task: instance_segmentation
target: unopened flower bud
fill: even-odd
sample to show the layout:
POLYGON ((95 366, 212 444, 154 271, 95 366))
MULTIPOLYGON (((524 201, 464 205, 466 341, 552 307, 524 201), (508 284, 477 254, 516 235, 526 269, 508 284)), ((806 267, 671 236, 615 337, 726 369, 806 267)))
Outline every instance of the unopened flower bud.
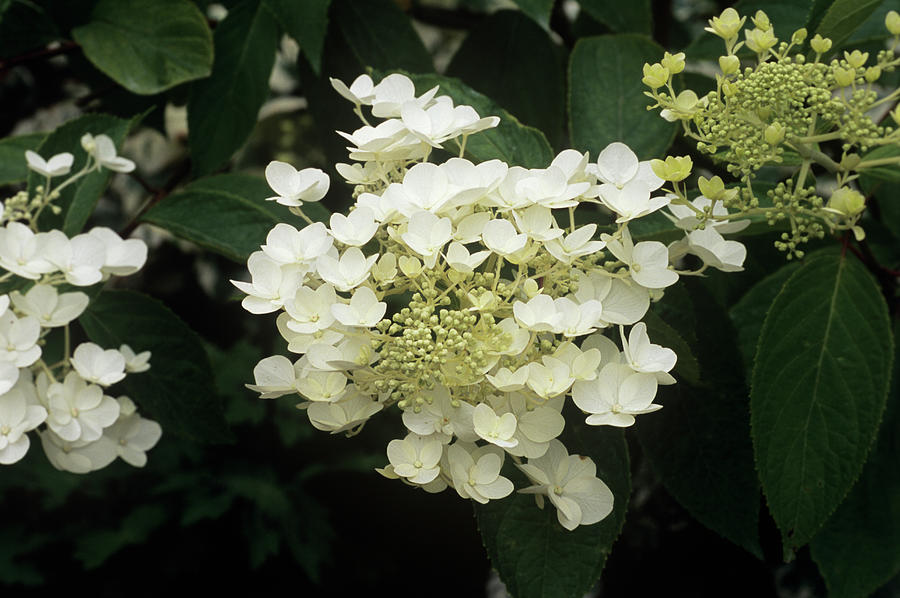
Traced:
POLYGON ((900 14, 897 13, 897 11, 891 10, 886 14, 885 21, 885 25, 888 30, 892 35, 896 35, 900 34, 900 14))
POLYGON ((651 161, 651 168, 656 175, 665 180, 673 182, 677 182, 683 180, 689 176, 692 168, 692 159, 688 156, 683 156, 679 157, 673 156, 668 156, 664 161, 656 159, 651 161))
POLYGON ((864 53, 857 50, 853 50, 853 52, 844 52, 844 56, 846 60, 853 69, 858 68, 864 65, 868 58, 868 53, 864 53))
POLYGON ((736 86, 726 80, 722 85, 722 92, 726 97, 730 97, 734 95, 737 91, 736 86))
POLYGON ((838 86, 841 87, 846 87, 851 85, 855 79, 855 72, 851 70, 839 67, 835 67, 833 71, 833 75, 838 86))
POLYGON ((709 26, 706 30, 720 37, 726 41, 735 38, 746 20, 746 17, 740 17, 737 11, 733 8, 729 7, 724 10, 719 17, 714 17, 709 20, 709 26))
POLYGON ((774 34, 774 30, 770 28, 765 30, 757 28, 752 30, 745 31, 746 46, 757 53, 762 53, 767 51, 774 46, 778 41, 774 34))
POLYGON ((718 58, 719 65, 724 75, 729 75, 737 72, 740 67, 740 59, 735 55, 731 55, 727 56, 722 56, 718 58))
POLYGON ((861 193, 846 186, 834 191, 828 203, 828 207, 851 217, 856 215, 863 211, 865 204, 865 198, 861 193))
POLYGON ((651 64, 645 63, 643 67, 643 77, 642 82, 649 87, 655 90, 656 89, 666 85, 668 82, 670 74, 668 69, 659 63, 651 64))
POLYGON ((412 278, 416 277, 422 272, 423 266, 421 262, 417 258, 408 256, 401 256, 398 260, 398 264, 401 270, 407 277, 412 278))
POLYGON ((667 52, 665 52, 662 60, 661 61, 662 66, 666 68, 672 75, 677 74, 683 71, 685 67, 685 54, 682 52, 673 55, 667 52))
POLYGON ((759 29, 764 31, 772 29, 771 23, 768 17, 764 11, 758 10, 754 17, 751 19, 754 25, 759 29))
POLYGON ((832 40, 828 38, 824 38, 820 35, 816 34, 810 42, 811 49, 818 54, 822 54, 827 53, 831 49, 832 45, 832 40))
POLYGON ((785 139, 785 126, 779 123, 775 122, 766 127, 764 134, 765 141, 771 146, 777 146, 785 139))
POLYGON ((797 44, 801 44, 806 40, 808 33, 804 27, 800 29, 796 30, 793 34, 791 39, 792 43, 797 44))
POLYGON ((877 66, 872 66, 867 68, 864 75, 867 82, 872 83, 876 81, 880 78, 881 74, 881 68, 877 66))
POLYGON ((889 113, 891 117, 897 125, 900 125, 900 106, 899 104, 896 108, 889 113))
POLYGON ((861 159, 860 155, 853 153, 843 155, 841 160, 840 165, 844 170, 853 170, 860 163, 861 159))
POLYGON ((540 289, 537 283, 534 279, 527 279, 523 285, 523 289, 526 295, 529 299, 535 297, 540 293, 540 289))
POLYGON ((698 186, 703 196, 715 202, 723 198, 725 194, 725 189, 723 181, 719 176, 715 176, 710 179, 701 176, 698 180, 698 186))

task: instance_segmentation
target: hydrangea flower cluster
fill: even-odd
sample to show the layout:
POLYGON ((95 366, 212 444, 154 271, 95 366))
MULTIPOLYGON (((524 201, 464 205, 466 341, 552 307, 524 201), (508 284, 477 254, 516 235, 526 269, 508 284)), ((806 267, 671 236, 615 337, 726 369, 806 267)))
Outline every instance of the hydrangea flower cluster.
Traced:
MULTIPOLYGON (((498 117, 481 118, 470 106, 457 106, 434 88, 417 97, 411 79, 395 73, 376 84, 365 74, 348 86, 333 79, 335 89, 354 104, 364 126, 348 135, 351 163, 336 168, 354 188, 355 204, 348 215, 333 214, 328 225, 313 221, 300 230, 284 222, 273 227, 261 249, 249 257, 250 282, 232 281, 244 293, 243 306, 253 314, 279 312, 277 327, 296 359, 275 355, 258 362, 251 387, 264 399, 299 394, 312 426, 328 432, 356 434, 373 415, 394 410, 403 422, 403 436, 389 442, 383 475, 435 493, 451 487, 462 497, 482 503, 510 495, 515 486, 501 471, 509 456, 532 483, 521 491, 552 502, 565 529, 596 523, 612 512, 613 496, 589 458, 571 454, 559 439, 566 423, 561 410, 569 398, 591 425, 631 426, 638 416, 661 408, 653 402, 660 384, 672 384, 676 353, 651 342, 643 318, 653 300, 682 275, 669 264, 687 252, 696 253, 708 265, 724 270, 740 269, 743 260, 714 227, 672 250, 658 241, 634 242, 628 223, 669 205, 670 217, 684 224, 705 207, 660 189, 668 178, 676 191, 692 165, 684 159, 642 163, 625 144, 611 143, 595 161, 575 150, 562 151, 547 168, 527 169, 494 159, 475 164, 462 157, 467 135, 498 125, 498 117), (583 203, 597 215, 611 214, 616 223, 599 236, 597 223, 576 225, 575 213, 583 203), (453 140, 461 155, 439 164, 427 161, 431 151, 453 140), (373 127, 365 117, 363 105, 383 121, 373 127)), ((320 201, 330 186, 324 172, 272 162, 265 173, 277 201, 303 216, 302 202, 320 201)))
MULTIPOLYGON (((708 31, 724 39, 726 53, 718 59, 721 74, 716 75, 716 89, 701 97, 690 88, 675 94, 671 79, 685 68, 685 53, 666 54, 661 62, 644 65, 644 81, 663 118, 682 121, 685 135, 697 141, 698 150, 724 162, 728 171, 743 183, 739 192, 722 195, 723 205, 744 215, 763 214, 771 226, 780 221, 788 221, 790 228, 775 245, 790 257, 803 257, 802 245, 813 238, 822 238, 826 231, 852 230, 860 241, 865 233, 857 224, 866 202, 862 194, 851 184, 865 168, 900 163, 900 156, 862 158, 858 153, 875 147, 900 144, 900 128, 877 124, 872 116, 882 104, 894 103, 900 95, 900 88, 884 95, 877 84, 883 73, 893 71, 900 63, 893 49, 881 50, 870 64, 869 54, 855 50, 826 62, 821 58, 831 50, 832 40, 816 35, 808 43, 813 58, 809 60, 801 50, 808 36, 805 29, 796 30, 789 41, 778 41, 768 16, 760 10, 751 19, 753 28, 744 29, 744 42, 738 38, 747 19, 730 7, 709 21, 708 31), (783 163, 789 152, 801 163, 794 175, 767 192, 770 204, 761 206, 751 184, 761 166, 783 163), (835 176, 835 190, 827 201, 807 179, 814 165, 835 176), (743 67, 738 51, 745 47, 757 54, 755 64, 743 67), (841 157, 823 151, 819 145, 832 142, 839 146, 841 157)), ((885 25, 894 36, 892 49, 900 40, 900 14, 888 12, 885 25)), ((705 211, 699 215, 698 226, 703 227, 707 221, 722 222, 735 216, 705 211)), ((895 124, 900 124, 900 108, 889 113, 895 124)))
POLYGON ((24 190, 4 202, 0 233, 0 267, 6 271, 0 282, 13 283, 15 290, 0 296, 0 397, 0 464, 8 465, 23 459, 31 444, 28 432, 36 432, 50 462, 58 469, 81 474, 103 468, 119 457, 133 466, 144 466, 147 452, 162 436, 158 423, 142 418, 128 396, 109 397, 106 390, 129 374, 149 370, 150 352, 135 353, 128 345, 108 350, 90 342, 81 343, 70 353, 70 323, 81 315, 90 303, 89 295, 72 287, 88 287, 114 276, 124 276, 137 272, 146 261, 147 247, 141 240, 124 240, 109 228, 99 227, 70 238, 59 230, 37 231, 38 217, 44 209, 60 210, 53 202, 63 189, 82 177, 102 168, 126 173, 135 167, 131 161, 116 155, 115 145, 107 135, 85 135, 81 142, 88 156, 84 168, 54 188, 51 179, 69 174, 75 157, 70 153, 61 153, 46 160, 32 150, 25 153, 28 167, 45 178, 32 197, 24 190), (44 349, 49 334, 62 328, 63 357, 55 363, 46 363, 44 349))

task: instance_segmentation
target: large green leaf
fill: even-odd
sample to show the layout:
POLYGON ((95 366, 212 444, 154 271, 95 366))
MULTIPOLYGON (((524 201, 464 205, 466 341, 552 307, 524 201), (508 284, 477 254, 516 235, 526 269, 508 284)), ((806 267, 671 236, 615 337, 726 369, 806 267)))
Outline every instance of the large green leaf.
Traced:
POLYGON ((510 594, 519 598, 552 598, 584 595, 599 577, 608 554, 623 525, 630 492, 629 461, 627 447, 621 430, 606 428, 590 428, 579 422, 567 424, 566 434, 562 439, 571 454, 581 454, 591 457, 597 465, 597 476, 609 486, 614 496, 614 511, 608 518, 594 525, 582 526, 568 532, 559 524, 555 508, 547 500, 542 511, 538 509, 532 496, 519 494, 476 507, 478 524, 488 555, 510 594))
MULTIPOLYGON (((233 173, 207 177, 193 182, 178 192, 166 198, 152 208, 143 216, 142 220, 163 227, 176 235, 218 252, 239 262, 245 262, 250 253, 259 249, 269 231, 279 222, 286 222, 301 227, 306 224, 284 207, 274 202, 264 200, 273 194, 265 181, 258 177, 233 173)), ((303 209, 308 216, 327 221, 328 213, 319 203, 305 205, 303 209)))
POLYGON ((875 10, 882 4, 884 0, 836 0, 830 7, 824 15, 815 32, 823 37, 829 38, 833 41, 832 51, 835 51, 843 45, 857 29, 860 25, 864 23, 875 10))
POLYGON ((570 58, 569 75, 569 120, 570 136, 575 149, 589 151, 595 156, 610 143, 617 141, 624 142, 642 159, 660 156, 671 145, 676 129, 675 124, 663 120, 657 112, 647 110, 648 98, 643 95, 644 89, 641 79, 642 64, 661 60, 663 53, 662 47, 644 37, 633 34, 584 38, 577 43, 570 58))
MULTIPOLYGON (((0 185, 22 182, 28 178, 29 172, 25 158, 25 150, 36 151, 47 136, 43 133, 34 133, 30 134, 10 137, 0 140, 0 185)), ((49 159, 51 155, 44 158, 49 159)))
POLYGON ((468 138, 465 149, 466 156, 480 162, 492 159, 500 159, 512 165, 517 165, 529 168, 546 168, 553 159, 553 151, 543 133, 535 128, 526 126, 486 96, 475 91, 457 79, 435 75, 409 75, 415 83, 417 92, 421 93, 434 86, 440 86, 439 94, 445 94, 451 97, 455 104, 466 104, 471 106, 482 116, 499 116, 501 121, 498 127, 477 133, 468 138))
POLYGON ((316 74, 320 74, 323 47, 328 25, 328 10, 331 0, 306 0, 299 2, 292 0, 264 0, 278 19, 283 29, 297 42, 316 74))
POLYGON ((669 493, 699 522, 757 556, 762 555, 758 537, 759 487, 754 470, 747 391, 733 329, 724 310, 698 280, 687 280, 667 290, 665 299, 653 307, 691 338, 690 348, 700 364, 700 383, 678 377, 677 385, 660 387, 658 400, 664 407, 658 412, 640 417, 634 427, 644 450, 669 493))
POLYGON ((389 0, 335 0, 332 9, 332 17, 337 23, 347 42, 361 64, 384 70, 393 69, 403 69, 415 72, 432 72, 434 68, 431 58, 408 17, 401 11, 396 2, 389 0))
POLYGON ((620 33, 632 32, 636 33, 651 34, 652 25, 651 0, 632 0, 628 2, 624 2, 613 0, 579 0, 582 9, 599 22, 605 25, 615 32, 620 33))
POLYGON ((118 348, 122 344, 127 344, 136 351, 151 351, 151 368, 146 372, 130 375, 121 383, 124 393, 131 397, 150 416, 162 425, 164 432, 212 442, 227 440, 230 435, 224 419, 222 404, 217 396, 208 357, 198 336, 176 315, 159 301, 136 292, 118 290, 101 292, 79 319, 89 338, 104 347, 118 348))
MULTIPOLYGON (((895 361, 892 387, 878 440, 861 476, 847 498, 811 543, 812 555, 825 579, 831 598, 865 598, 900 571, 900 453, 900 369, 895 361)), ((896 324, 894 330, 896 343, 900 329, 896 324)))
POLYGON ((554 144, 558 144, 563 133, 565 117, 565 77, 561 49, 554 44, 547 33, 519 11, 499 11, 486 19, 469 33, 447 69, 447 75, 459 78, 467 84, 487 95, 519 118, 524 124, 534 126, 543 131, 554 144))
POLYGON ((758 343, 752 380, 751 401, 752 431, 758 471, 771 512, 783 536, 786 556, 809 541, 839 505, 859 475, 876 434, 887 392, 894 352, 886 306, 876 283, 856 258, 829 251, 811 257, 787 280, 767 315, 758 343))
POLYGON ((548 30, 551 13, 553 8, 554 0, 514 0, 523 13, 527 15, 543 28, 548 30))
POLYGON ((184 82, 210 75, 213 59, 212 35, 202 14, 195 4, 187 0, 101 0, 94 8, 90 23, 73 29, 72 36, 81 46, 88 59, 103 72, 130 91, 139 94, 154 94, 184 82))
POLYGON ((738 343, 743 358, 744 368, 749 377, 752 372, 754 358, 761 330, 767 313, 774 300, 787 280, 799 266, 799 262, 789 262, 768 276, 757 282, 730 310, 729 314, 736 330, 738 343))
MULTIPOLYGON (((69 122, 50 133, 36 151, 46 159, 58 153, 65 152, 72 153, 75 157, 73 173, 78 171, 84 164, 87 157, 80 143, 82 136, 87 133, 94 135, 105 134, 119 147, 130 129, 141 117, 128 120, 101 114, 89 114, 69 122)), ((105 188, 112 173, 106 168, 83 177, 63 190, 60 197, 53 202, 62 209, 58 215, 48 209, 43 211, 40 218, 40 229, 45 230, 51 228, 61 229, 69 236, 76 234, 82 230, 105 188)), ((31 171, 28 178, 29 193, 34 194, 36 186, 45 184, 44 177, 31 171)), ((54 185, 58 185, 63 180, 59 179, 54 185)))
POLYGON ((192 152, 194 175, 209 174, 229 158, 247 139, 256 123, 259 110, 268 95, 268 83, 278 41, 278 27, 273 15, 259 0, 247 0, 232 10, 216 29, 214 41, 216 56, 211 76, 194 84, 188 106, 189 141, 192 152))

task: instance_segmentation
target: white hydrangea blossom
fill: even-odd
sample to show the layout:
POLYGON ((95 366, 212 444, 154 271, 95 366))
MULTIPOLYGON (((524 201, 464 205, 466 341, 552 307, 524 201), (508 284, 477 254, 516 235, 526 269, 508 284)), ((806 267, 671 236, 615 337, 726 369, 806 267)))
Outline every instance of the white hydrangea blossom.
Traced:
POLYGON ((69 174, 75 159, 71 153, 60 153, 46 160, 32 150, 25 153, 27 167, 45 178, 45 185, 38 186, 34 198, 23 191, 5 201, 0 219, 0 270, 0 282, 15 283, 10 295, 0 295, 0 464, 9 465, 22 460, 32 444, 28 432, 37 433, 48 459, 56 468, 83 474, 103 467, 119 457, 135 467, 144 466, 147 452, 161 437, 160 425, 137 414, 135 404, 126 397, 114 398, 104 391, 124 379, 126 374, 149 370, 149 351, 135 353, 128 345, 107 349, 90 342, 81 343, 71 352, 69 342, 69 325, 89 307, 89 295, 80 291, 59 291, 61 285, 88 287, 114 276, 132 275, 144 265, 148 253, 145 242, 134 239, 123 239, 111 229, 99 227, 70 238, 60 230, 38 231, 38 217, 43 210, 59 211, 53 203, 61 190, 87 174, 104 168, 118 172, 129 172, 136 167, 132 161, 117 155, 114 143, 108 136, 85 134, 80 141, 87 155, 83 168, 56 186, 52 179, 69 174), (51 365, 44 361, 41 339, 61 328, 64 336, 64 359, 51 365))
MULTIPOLYGON (((642 320, 654 298, 688 272, 675 270, 667 246, 654 241, 633 242, 628 223, 667 206, 675 213, 688 201, 661 188, 666 182, 621 142, 609 145, 592 164, 589 155, 566 149, 546 168, 528 169, 493 160, 475 164, 460 155, 440 164, 427 161, 433 149, 453 141, 463 149, 469 134, 498 125, 497 117, 480 117, 471 107, 457 106, 435 88, 417 96, 412 80, 395 73, 377 84, 366 74, 347 85, 332 79, 336 92, 352 103, 364 126, 345 134, 352 164, 339 164, 336 169, 354 188, 355 203, 348 215, 333 214, 328 226, 315 222, 300 230, 278 223, 248 263, 251 282, 233 281, 246 295, 242 305, 252 313, 280 312, 276 325, 296 357, 268 356, 256 366, 252 388, 265 398, 299 394, 312 425, 324 431, 356 434, 375 414, 400 412, 404 435, 389 442, 383 475, 435 493, 451 487, 461 496, 482 503, 509 495, 515 487, 500 471, 507 453, 533 482, 526 492, 548 497, 559 510, 559 522, 568 529, 598 522, 612 511, 613 497, 589 458, 569 454, 559 438, 565 427, 563 405, 570 400, 585 413, 588 425, 632 425, 637 415, 654 411, 657 385, 674 382, 675 352, 651 343, 642 320), (612 232, 598 237, 598 223, 575 226, 575 211, 584 203, 608 212, 612 232), (370 121, 362 107, 384 121, 370 121), (397 308, 395 299, 412 296, 397 308), (621 350, 604 329, 623 344, 621 350)), ((291 185, 266 175, 279 198, 294 197, 320 176, 273 163, 271 170, 304 179, 291 185)), ((725 267, 735 264, 735 251, 715 245, 707 247, 725 267)), ((291 209, 303 216, 299 199, 291 209)))

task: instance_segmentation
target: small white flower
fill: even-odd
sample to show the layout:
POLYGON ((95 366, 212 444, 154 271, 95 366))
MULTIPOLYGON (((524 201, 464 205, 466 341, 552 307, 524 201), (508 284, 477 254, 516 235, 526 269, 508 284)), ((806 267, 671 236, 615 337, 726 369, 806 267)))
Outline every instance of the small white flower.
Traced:
POLYGON ((633 425, 635 421, 634 415, 649 413, 660 409, 662 405, 652 404, 657 391, 657 382, 655 374, 635 372, 628 364, 609 363, 603 367, 595 380, 575 382, 572 389, 572 397, 577 407, 590 414, 585 421, 590 425, 610 425, 618 427, 627 427, 633 425))
POLYGON ((64 326, 81 315, 89 304, 89 297, 83 292, 72 292, 59 294, 54 286, 40 284, 36 284, 23 295, 17 291, 13 291, 10 296, 17 310, 38 320, 41 327, 48 328, 64 326))
POLYGON ((111 229, 103 227, 96 227, 90 230, 87 234, 101 242, 106 250, 101 271, 105 278, 110 275, 125 276, 135 273, 143 267, 147 258, 147 245, 141 239, 123 239, 111 229))
POLYGON ((479 447, 472 445, 468 447, 458 442, 449 447, 447 453, 447 462, 452 478, 454 487, 462 498, 470 498, 483 504, 492 499, 498 499, 508 496, 514 489, 512 482, 500 474, 504 458, 503 451, 491 446, 479 447))
POLYGON ((311 424, 318 429, 334 434, 353 429, 366 421, 372 416, 382 410, 382 404, 359 392, 348 392, 348 396, 337 402, 329 403, 311 403, 307 410, 307 415, 311 424))
POLYGON ((452 222, 447 218, 439 218, 435 215, 426 211, 419 211, 412 215, 408 224, 407 231, 401 235, 403 242, 413 251, 422 257, 426 267, 433 269, 440 251, 446 243, 450 240, 452 232, 452 222))
POLYGON ((668 249, 662 243, 655 241, 645 241, 634 245, 629 231, 627 227, 622 230, 622 239, 614 239, 608 235, 604 235, 603 239, 607 242, 607 248, 620 260, 625 263, 633 280, 640 285, 649 289, 660 289, 674 284, 678 279, 678 274, 668 268, 669 259, 668 249))
POLYGON ((101 438, 103 428, 110 426, 119 416, 119 403, 111 397, 105 396, 99 386, 88 384, 75 372, 69 372, 63 383, 55 382, 49 385, 46 392, 49 414, 46 424, 62 439, 69 442, 81 441, 91 442, 101 438))
POLYGON ((299 373, 295 365, 286 357, 278 355, 262 359, 253 369, 255 384, 247 384, 246 388, 260 393, 260 398, 266 399, 277 398, 281 396, 298 392, 296 381, 299 373))
POLYGON ((328 78, 333 87, 341 96, 354 103, 360 105, 370 105, 375 96, 374 93, 374 83, 369 75, 364 74, 357 77, 348 88, 341 80, 333 78, 328 78))
POLYGON ((333 213, 330 218, 331 235, 338 241, 346 245, 357 246, 365 245, 375 234, 378 229, 378 224, 375 220, 375 212, 369 208, 361 206, 353 210, 348 216, 338 213, 333 213))
POLYGON ((517 233, 516 229, 508 220, 502 219, 497 219, 489 221, 485 224, 482 234, 482 238, 485 246, 492 251, 504 257, 509 257, 525 248, 528 239, 528 235, 523 233, 517 233))
POLYGON ((320 277, 340 291, 347 292, 360 285, 368 276, 370 270, 378 258, 378 254, 366 257, 358 247, 349 247, 338 260, 328 255, 321 256, 317 261, 317 270, 320 277))
POLYGON ((517 422, 516 416, 511 413, 506 413, 499 417, 487 403, 479 403, 475 408, 473 414, 473 421, 475 433, 482 439, 503 448, 516 446, 519 442, 514 438, 517 422))
POLYGON ((119 351, 125 360, 125 370, 129 373, 138 373, 146 371, 150 369, 149 360, 151 356, 151 351, 144 351, 136 354, 129 345, 124 344, 119 347, 119 351))
POLYGON ((24 391, 17 387, 0 395, 0 464, 8 465, 19 461, 27 452, 31 441, 26 433, 34 429, 47 419, 47 410, 42 406, 30 403, 24 391))
POLYGON ((594 253, 601 250, 606 246, 606 242, 591 240, 597 228, 597 224, 588 224, 577 229, 568 235, 547 241, 544 245, 548 252, 559 260, 567 264, 571 264, 577 258, 594 253))
POLYGON ((369 287, 361 287, 355 290, 348 304, 335 303, 331 307, 332 315, 343 325, 353 327, 365 327, 370 328, 374 326, 383 318, 387 308, 387 303, 378 301, 374 292, 369 287))
POLYGON ((295 266, 289 265, 285 266, 275 261, 260 250, 250 255, 247 265, 253 282, 248 282, 230 280, 233 285, 248 295, 242 301, 242 306, 251 313, 258 314, 270 313, 283 307, 286 299, 293 298, 302 282, 305 271, 295 266))
POLYGON ((10 271, 19 276, 34 280, 40 279, 41 275, 56 270, 55 266, 48 261, 46 255, 46 247, 49 242, 69 241, 60 231, 52 231, 45 233, 35 233, 27 226, 19 222, 10 222, 4 227, 0 228, 0 267, 10 271))
POLYGON ((624 333, 624 328, 620 326, 620 332, 625 359, 625 363, 637 372, 650 373, 655 375, 659 384, 675 384, 675 379, 667 373, 675 366, 677 356, 673 350, 651 343, 644 322, 640 322, 632 327, 627 340, 624 333))
POLYGON ((299 207, 305 202, 316 202, 322 199, 328 191, 330 184, 330 180, 327 174, 316 168, 308 168, 298 171, 291 165, 281 161, 273 161, 266 167, 265 176, 268 184, 277 195, 265 199, 290 207, 299 207))
POLYGON ((52 177, 65 175, 69 173, 74 160, 73 154, 66 152, 57 154, 46 161, 37 153, 30 150, 26 150, 25 155, 28 168, 48 178, 52 177))
MULTIPOLYGON (((115 448, 115 453, 127 463, 135 467, 143 467, 147 461, 146 453, 156 445, 162 434, 161 426, 157 422, 143 418, 135 412, 120 417, 116 422, 104 430, 103 438, 108 440, 115 448)), ((120 405, 123 401, 126 397, 120 397, 120 405)))
POLYGON ((93 136, 89 133, 82 136, 81 141, 82 146, 96 161, 100 166, 116 172, 125 173, 132 172, 135 168, 135 162, 117 155, 115 145, 110 137, 104 134, 93 136))
POLYGON ((70 360, 72 365, 82 378, 89 382, 93 382, 102 386, 108 386, 124 379, 125 375, 125 357, 117 350, 113 349, 105 350, 94 343, 88 342, 79 345, 75 350, 70 360))
POLYGON ((440 473, 440 460, 443 453, 443 445, 439 440, 424 437, 414 434, 409 434, 403 440, 397 439, 393 440, 388 444, 387 451, 388 458, 395 474, 415 484, 427 484, 433 481, 440 473))

